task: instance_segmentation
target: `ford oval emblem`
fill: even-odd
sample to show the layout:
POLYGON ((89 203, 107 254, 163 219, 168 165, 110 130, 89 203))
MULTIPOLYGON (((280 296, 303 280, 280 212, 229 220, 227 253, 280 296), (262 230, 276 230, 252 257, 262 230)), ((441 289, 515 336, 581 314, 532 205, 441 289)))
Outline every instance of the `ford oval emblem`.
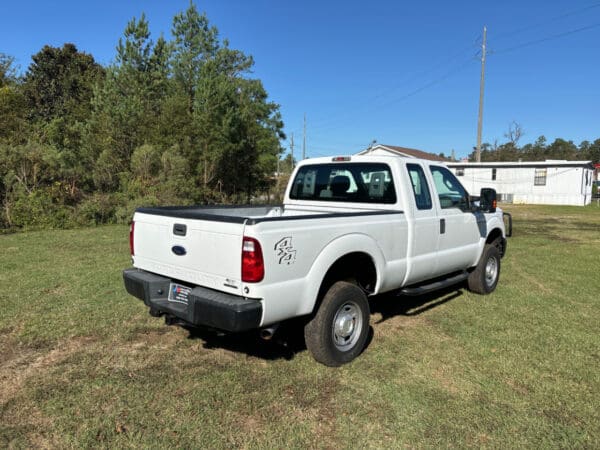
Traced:
POLYGON ((185 248, 181 246, 177 245, 175 246, 173 246, 171 250, 175 255, 182 256, 186 254, 187 252, 185 248))

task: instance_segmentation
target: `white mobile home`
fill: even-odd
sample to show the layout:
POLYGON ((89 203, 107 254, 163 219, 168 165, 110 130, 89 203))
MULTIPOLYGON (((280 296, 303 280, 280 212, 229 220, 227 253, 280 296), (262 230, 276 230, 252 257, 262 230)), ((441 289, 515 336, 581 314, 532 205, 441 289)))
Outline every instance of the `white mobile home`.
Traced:
POLYGON ((482 187, 490 187, 496 190, 501 201, 518 204, 545 204, 585 206, 591 202, 594 167, 590 161, 560 161, 548 160, 537 162, 484 162, 480 163, 452 162, 445 163, 457 176, 465 187, 472 195, 476 195, 482 187))

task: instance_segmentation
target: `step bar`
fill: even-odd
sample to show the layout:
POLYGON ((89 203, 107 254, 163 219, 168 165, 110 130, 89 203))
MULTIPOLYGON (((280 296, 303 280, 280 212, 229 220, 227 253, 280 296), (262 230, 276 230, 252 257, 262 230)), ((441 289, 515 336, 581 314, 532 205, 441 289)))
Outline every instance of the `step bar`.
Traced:
POLYGON ((468 272, 464 271, 450 277, 420 285, 415 285, 403 288, 398 293, 398 295, 413 296, 417 296, 425 294, 451 286, 465 281, 469 276, 468 272))

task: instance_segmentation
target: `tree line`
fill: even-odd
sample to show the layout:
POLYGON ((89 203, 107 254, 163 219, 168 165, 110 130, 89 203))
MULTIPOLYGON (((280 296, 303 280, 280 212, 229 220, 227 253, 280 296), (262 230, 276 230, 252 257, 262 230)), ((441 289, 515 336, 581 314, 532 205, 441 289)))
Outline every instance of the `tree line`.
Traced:
MULTIPOLYGON (((523 135, 523 129, 519 123, 513 121, 504 135, 507 141, 499 145, 498 142, 491 143, 483 143, 481 147, 481 162, 520 161, 572 160, 600 162, 600 138, 592 142, 585 140, 578 145, 572 141, 558 138, 549 144, 545 136, 537 137, 536 142, 518 145, 523 135)), ((468 157, 471 162, 476 162, 476 151, 474 150, 468 157)))
POLYGON ((283 124, 278 105, 270 101, 261 81, 251 77, 253 58, 231 47, 192 3, 187 10, 174 16, 169 41, 162 36, 153 41, 144 15, 129 22, 117 44, 114 62, 106 66, 99 65, 92 56, 67 43, 58 48, 46 45, 35 55, 25 73, 19 76, 11 56, 0 54, 0 228, 17 228, 33 226, 52 227, 105 223, 127 222, 136 206, 146 205, 215 203, 237 201, 247 202, 270 187, 282 150, 283 124))

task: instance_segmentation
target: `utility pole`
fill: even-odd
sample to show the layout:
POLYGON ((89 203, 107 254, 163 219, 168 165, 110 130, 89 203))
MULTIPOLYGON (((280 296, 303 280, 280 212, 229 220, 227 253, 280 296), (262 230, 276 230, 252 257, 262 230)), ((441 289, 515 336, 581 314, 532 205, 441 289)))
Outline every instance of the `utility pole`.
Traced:
POLYGON ((294 166, 294 135, 295 134, 291 133, 291 142, 290 146, 291 150, 291 168, 290 172, 293 170, 294 166))
POLYGON ((486 37, 487 29, 484 25, 483 32, 482 44, 481 65, 480 90, 478 122, 477 135, 476 162, 481 162, 481 146, 482 124, 483 108, 484 88, 485 72, 486 50, 486 37))
POLYGON ((306 153, 306 113, 304 113, 304 118, 303 137, 303 143, 302 156, 302 160, 304 160, 306 156, 305 157, 306 153))

